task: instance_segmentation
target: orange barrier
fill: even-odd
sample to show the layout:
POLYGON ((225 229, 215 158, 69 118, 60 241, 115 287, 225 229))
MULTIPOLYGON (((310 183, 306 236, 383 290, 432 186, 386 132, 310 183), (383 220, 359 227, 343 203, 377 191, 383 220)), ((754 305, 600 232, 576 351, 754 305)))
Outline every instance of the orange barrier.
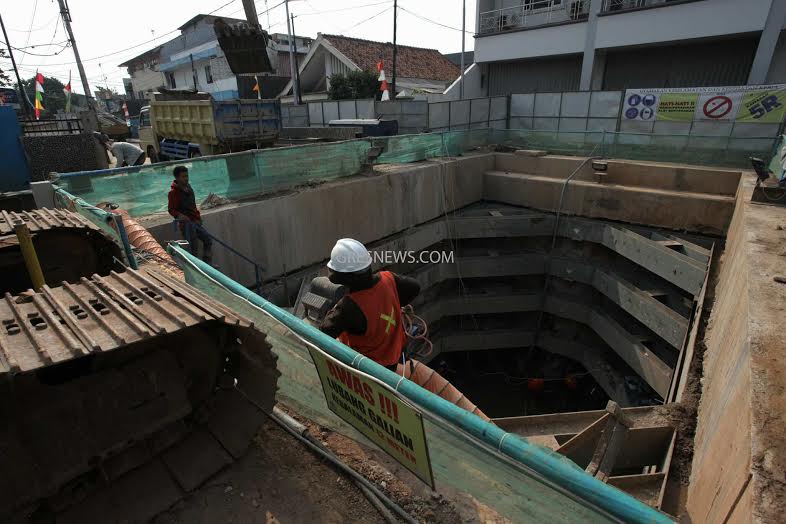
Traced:
POLYGON ((448 381, 437 372, 421 362, 413 360, 408 360, 405 365, 399 364, 396 373, 402 376, 402 365, 404 377, 425 389, 466 410, 477 415, 486 421, 490 422, 490 418, 486 416, 483 412, 448 381))

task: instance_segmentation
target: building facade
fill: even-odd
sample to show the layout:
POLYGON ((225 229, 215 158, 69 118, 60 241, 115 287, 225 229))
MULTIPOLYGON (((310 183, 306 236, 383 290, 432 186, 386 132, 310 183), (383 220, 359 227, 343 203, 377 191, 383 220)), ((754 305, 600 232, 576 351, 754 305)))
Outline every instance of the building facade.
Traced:
POLYGON ((487 96, 546 91, 613 90, 642 87, 686 87, 758 84, 786 82, 786 2, 779 0, 597 0, 478 0, 475 33, 475 73, 467 78, 467 88, 472 92, 487 96))
MULTIPOLYGON (((209 93, 217 100, 257 96, 251 90, 255 81, 252 77, 238 77, 233 73, 216 37, 213 25, 218 18, 231 25, 245 22, 244 20, 206 15, 197 15, 179 28, 181 35, 124 63, 119 67, 127 67, 135 97, 149 99, 152 93, 162 87, 173 89, 193 89, 209 93)), ((263 93, 272 96, 279 91, 290 75, 289 42, 287 34, 272 34, 269 40, 267 52, 275 71, 268 77, 260 76, 260 82, 263 86, 263 93), (265 90, 266 78, 275 85, 265 90), (286 77, 281 79, 271 77, 286 77)), ((297 54, 301 62, 307 51, 312 39, 296 36, 297 54)))

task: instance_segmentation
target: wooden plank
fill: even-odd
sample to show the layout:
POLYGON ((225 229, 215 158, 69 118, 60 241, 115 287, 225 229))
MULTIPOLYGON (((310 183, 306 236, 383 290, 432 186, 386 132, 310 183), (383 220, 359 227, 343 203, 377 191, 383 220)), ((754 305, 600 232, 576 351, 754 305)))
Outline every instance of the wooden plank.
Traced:
POLYGON ((612 434, 617 423, 616 419, 612 417, 608 417, 604 426, 601 434, 597 442, 595 450, 590 461, 585 470, 590 475, 595 476, 602 461, 611 440, 612 434))
POLYGON ((610 417, 609 413, 605 413, 602 417, 599 418, 579 433, 575 435, 556 450, 559 453, 569 458, 574 462, 581 467, 585 467, 591 459, 599 439, 610 417))
POLYGON ((605 453, 595 475, 601 481, 606 482, 609 477, 626 442, 627 438, 628 428, 616 418, 616 422, 612 429, 612 434, 605 453))

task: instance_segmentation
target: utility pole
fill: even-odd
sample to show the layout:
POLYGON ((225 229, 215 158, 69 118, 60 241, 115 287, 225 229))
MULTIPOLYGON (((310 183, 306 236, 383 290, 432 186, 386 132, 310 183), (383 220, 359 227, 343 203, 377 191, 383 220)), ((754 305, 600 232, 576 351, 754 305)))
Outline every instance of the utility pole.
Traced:
POLYGON ((96 106, 95 101, 91 93, 85 72, 79 54, 71 26, 71 16, 65 0, 58 0, 60 8, 60 12, 75 58, 80 76, 83 89, 90 109, 95 110, 96 106))
POLYGON ((295 105, 299 105, 301 102, 299 89, 295 81, 296 70, 295 49, 294 35, 291 26, 290 15, 288 7, 288 0, 285 0, 285 5, 287 21, 287 28, 289 41, 290 59, 291 76, 294 101, 295 105))
POLYGON ((462 13, 461 50, 461 55, 460 66, 461 70, 460 75, 460 99, 464 100, 464 81, 465 59, 465 35, 466 13, 466 0, 463 0, 462 13))
POLYGON ((242 0, 247 22, 254 27, 261 25, 259 23, 255 5, 253 0, 242 0))
MULTIPOLYGON (((297 85, 297 92, 301 94, 301 88, 299 74, 299 67, 296 67, 294 73, 293 81, 293 85, 297 85)), ((296 34, 294 22, 294 15, 291 15, 292 32, 296 39, 296 34)), ((296 46, 296 40, 295 42, 295 48, 296 46)))
POLYGON ((15 60, 12 48, 11 49, 10 42, 1 15, 0 16, 0 25, 7 45, 10 58, 17 80, 19 89, 21 92, 19 93, 21 105, 24 107, 24 112, 27 117, 31 117, 29 104, 24 103, 27 99, 27 98, 15 60))
POLYGON ((395 100, 397 91, 396 90, 396 86, 397 74, 396 70, 397 64, 397 46, 396 42, 397 32, 397 0, 394 0, 393 32, 393 42, 392 75, 392 99, 395 100))

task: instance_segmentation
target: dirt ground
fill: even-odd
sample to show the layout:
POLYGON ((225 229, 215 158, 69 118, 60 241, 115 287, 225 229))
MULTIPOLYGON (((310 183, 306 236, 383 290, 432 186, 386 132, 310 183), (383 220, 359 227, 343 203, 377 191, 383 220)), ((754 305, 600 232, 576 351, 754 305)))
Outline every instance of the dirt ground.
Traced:
MULTIPOLYGON (((384 523, 384 519, 366 498, 350 478, 338 471, 272 422, 267 421, 245 456, 154 520, 154 524, 229 523, 234 524, 312 522, 336 523, 341 522, 384 523)), ((467 495, 450 489, 442 489, 436 493, 382 452, 362 445, 341 435, 320 427, 306 420, 300 419, 309 428, 309 432, 346 464, 368 479, 419 522, 452 524, 461 522, 474 523, 504 523, 509 522, 467 495)))

